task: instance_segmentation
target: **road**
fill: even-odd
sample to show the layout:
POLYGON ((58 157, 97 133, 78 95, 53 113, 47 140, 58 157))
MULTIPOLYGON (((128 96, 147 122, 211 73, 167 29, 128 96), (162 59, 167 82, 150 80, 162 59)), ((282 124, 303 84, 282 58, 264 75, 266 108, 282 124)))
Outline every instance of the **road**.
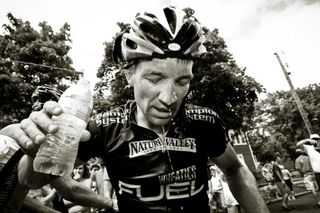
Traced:
POLYGON ((289 203, 288 204, 294 207, 294 209, 290 211, 287 211, 281 208, 281 201, 279 201, 272 203, 268 205, 269 208, 271 213, 280 213, 284 212, 297 213, 318 213, 320 212, 320 208, 315 208, 315 203, 316 203, 314 199, 310 193, 303 195, 297 197, 296 200, 289 201, 289 203))

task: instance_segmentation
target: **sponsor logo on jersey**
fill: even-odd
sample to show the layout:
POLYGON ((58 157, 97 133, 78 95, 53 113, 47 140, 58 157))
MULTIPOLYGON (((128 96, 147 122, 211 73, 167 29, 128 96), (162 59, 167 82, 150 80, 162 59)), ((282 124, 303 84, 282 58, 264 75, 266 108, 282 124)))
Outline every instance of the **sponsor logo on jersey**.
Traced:
POLYGON ((177 182, 181 182, 194 180, 196 177, 196 166, 194 165, 189 167, 188 167, 178 170, 168 173, 159 176, 159 181, 161 184, 165 184, 177 182))
POLYGON ((96 122, 96 125, 99 126, 103 125, 104 126, 108 126, 113 123, 123 123, 127 122, 128 118, 128 110, 124 111, 126 112, 109 112, 101 113, 95 116, 94 118, 96 122))
POLYGON ((205 121, 212 123, 215 123, 215 118, 218 117, 217 113, 215 111, 205 108, 199 108, 195 109, 191 109, 186 111, 187 116, 194 120, 198 120, 205 121))
POLYGON ((142 201, 157 201, 165 199, 170 200, 186 198, 191 197, 199 193, 203 188, 204 190, 204 185, 202 184, 198 186, 196 184, 196 166, 192 166, 175 171, 165 174, 159 176, 159 185, 154 186, 152 191, 156 193, 152 194, 145 192, 150 192, 150 187, 139 184, 127 183, 123 181, 119 181, 119 195, 125 194, 129 194, 137 198, 142 201), (157 190, 156 187, 160 187, 157 190))
POLYGON ((150 153, 158 151, 167 150, 175 151, 190 152, 195 153, 196 151, 196 146, 195 139, 193 138, 186 138, 182 139, 170 138, 166 137, 165 139, 165 143, 164 144, 160 138, 154 139, 156 140, 151 140, 133 141, 129 143, 129 157, 132 158, 144 155, 150 153))

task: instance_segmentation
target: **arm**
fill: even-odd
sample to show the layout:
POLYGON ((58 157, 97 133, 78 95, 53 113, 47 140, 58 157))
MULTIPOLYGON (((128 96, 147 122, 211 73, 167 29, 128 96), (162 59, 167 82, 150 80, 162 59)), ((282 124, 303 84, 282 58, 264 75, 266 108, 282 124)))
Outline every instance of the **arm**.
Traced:
MULTIPOLYGON (((48 132, 53 133, 58 132, 58 127, 51 119, 52 116, 59 116, 62 112, 62 108, 56 103, 58 102, 49 101, 44 104, 43 110, 39 111, 32 112, 29 117, 23 120, 19 123, 12 124, 5 127, 0 130, 0 134, 5 135, 14 139, 27 155, 34 158, 38 148, 40 144, 42 144, 45 140, 45 136, 48 132)), ((80 141, 88 141, 90 138, 90 134, 86 129, 81 136, 80 141)))
POLYGON ((65 199, 70 201, 74 203, 80 204, 84 206, 87 206, 99 208, 104 208, 108 209, 112 207, 112 200, 108 199, 105 197, 94 192, 89 188, 78 182, 72 179, 71 177, 70 177, 65 176, 54 179, 51 183, 51 184, 56 190, 60 192, 61 196, 65 199))
POLYGON ((229 143, 224 153, 220 156, 212 159, 217 166, 223 171, 226 177, 229 187, 239 204, 244 208, 245 212, 250 213, 265 213, 269 212, 268 208, 258 189, 256 181, 254 177, 246 165, 243 165, 239 160, 232 146, 229 143))
POLYGON ((46 213, 57 213, 59 212, 51 208, 40 203, 39 201, 28 196, 24 199, 22 211, 23 213, 26 210, 31 212, 46 213))
MULTIPOLYGON (((45 104, 43 109, 40 111, 32 112, 28 118, 23 120, 19 123, 12 124, 5 127, 0 130, 0 135, 4 135, 13 139, 20 147, 26 155, 21 163, 24 166, 19 166, 19 182, 24 185, 32 189, 39 188, 49 183, 53 176, 45 174, 34 172, 33 167, 33 159, 35 156, 40 144, 45 141, 45 134, 49 132, 53 133, 57 131, 58 127, 52 122, 51 117, 53 115, 57 115, 61 114, 62 110, 57 104, 56 102, 50 101, 45 104)), ((86 130, 81 137, 81 141, 87 141, 90 137, 90 133, 86 130)))
POLYGON ((307 143, 313 145, 317 145, 317 141, 312 139, 307 139, 309 138, 305 139, 304 139, 297 142, 296 145, 298 148, 302 148, 303 150, 303 145, 307 143))

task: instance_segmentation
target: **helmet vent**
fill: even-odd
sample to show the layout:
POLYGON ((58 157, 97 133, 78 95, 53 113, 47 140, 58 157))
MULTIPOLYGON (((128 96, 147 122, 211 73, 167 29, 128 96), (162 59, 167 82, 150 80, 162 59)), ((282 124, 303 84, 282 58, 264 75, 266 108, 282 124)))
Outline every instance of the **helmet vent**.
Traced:
POLYGON ((154 15, 150 13, 145 12, 144 15, 151 17, 152 19, 156 19, 158 18, 154 15))
POLYGON ((168 24, 173 35, 174 34, 175 34, 177 22, 177 18, 175 12, 175 11, 168 7, 167 7, 165 8, 164 9, 165 17, 166 17, 168 24))
POLYGON ((126 40, 126 45, 132 49, 137 49, 137 44, 133 41, 129 39, 126 40))

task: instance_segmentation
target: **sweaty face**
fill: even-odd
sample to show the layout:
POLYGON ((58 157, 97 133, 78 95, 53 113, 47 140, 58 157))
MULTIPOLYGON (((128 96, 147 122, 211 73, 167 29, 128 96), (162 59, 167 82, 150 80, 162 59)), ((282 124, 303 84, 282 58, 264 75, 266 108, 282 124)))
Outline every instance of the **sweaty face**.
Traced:
POLYGON ((137 112, 136 116, 138 124, 145 127, 160 133, 162 132, 162 127, 165 127, 177 113, 182 102, 188 91, 190 83, 193 77, 192 70, 192 61, 188 61, 171 58, 165 59, 154 59, 150 61, 143 61, 137 64, 128 80, 130 84, 134 87, 134 94, 137 105, 137 112))

